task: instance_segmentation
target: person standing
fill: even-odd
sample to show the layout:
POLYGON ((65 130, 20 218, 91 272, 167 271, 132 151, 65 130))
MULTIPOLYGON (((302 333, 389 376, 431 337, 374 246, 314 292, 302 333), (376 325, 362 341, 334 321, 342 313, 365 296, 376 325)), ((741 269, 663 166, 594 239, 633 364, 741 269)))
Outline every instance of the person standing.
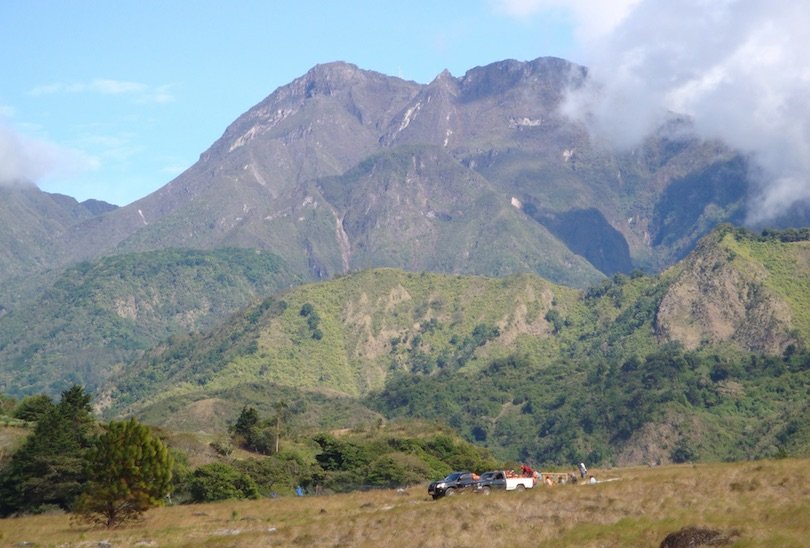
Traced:
POLYGON ((582 479, 586 478, 587 473, 587 469, 584 464, 585 463, 580 462, 578 466, 579 471, 582 479))

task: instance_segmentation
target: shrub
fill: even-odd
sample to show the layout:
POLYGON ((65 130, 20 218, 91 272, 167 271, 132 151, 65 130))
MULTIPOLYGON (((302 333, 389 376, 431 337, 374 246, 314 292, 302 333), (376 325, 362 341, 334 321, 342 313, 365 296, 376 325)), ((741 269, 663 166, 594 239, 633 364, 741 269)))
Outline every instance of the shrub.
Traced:
POLYGON ((194 502, 209 502, 232 499, 255 499, 259 498, 258 488, 254 480, 249 476, 226 464, 216 462, 199 467, 194 472, 190 484, 191 497, 194 502))
POLYGON ((671 461, 677 464, 689 462, 695 459, 695 455, 693 450, 684 442, 682 441, 674 448, 671 454, 671 461))
POLYGON ((228 456, 232 454, 233 450, 233 446, 230 441, 224 440, 215 440, 209 444, 218 454, 224 456, 228 456))
POLYGON ((45 395, 40 394, 26 397, 18 404, 13 413, 14 417, 25 421, 34 422, 38 421, 42 416, 55 409, 55 405, 51 398, 45 395))
POLYGON ((411 485, 421 482, 430 477, 430 470, 426 463, 416 456, 402 453, 392 453, 381 456, 370 464, 367 478, 370 485, 382 487, 395 487, 411 485))

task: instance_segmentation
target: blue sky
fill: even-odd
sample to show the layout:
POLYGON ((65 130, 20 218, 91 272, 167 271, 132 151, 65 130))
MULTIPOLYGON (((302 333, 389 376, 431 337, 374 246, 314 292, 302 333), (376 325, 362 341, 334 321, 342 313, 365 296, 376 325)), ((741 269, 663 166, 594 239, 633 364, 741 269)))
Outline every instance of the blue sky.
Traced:
POLYGON ((384 2, 377 0, 0 0, 0 185, 21 180, 35 181, 43 190, 68 194, 78 199, 97 198, 123 205, 158 189, 193 163, 240 114, 317 64, 338 60, 426 84, 446 68, 457 77, 474 67, 509 58, 525 61, 550 54, 588 66, 592 85, 569 95, 563 106, 563 113, 588 127, 594 137, 616 148, 633 148, 672 111, 691 116, 698 137, 721 140, 748 156, 758 167, 752 220, 768 219, 798 201, 810 201, 810 0, 483 0, 384 2))
POLYGON ((554 8, 526 15, 512 13, 502 4, 486 0, 465 2, 285 1, 138 0, 84 1, 3 0, 0 4, 0 73, 0 125, 28 153, 25 161, 41 165, 23 167, 43 190, 68 194, 78 199, 97 198, 124 205, 156 189, 190 166, 235 118, 275 90, 320 63, 343 60, 365 68, 427 84, 446 67, 456 76, 475 66, 507 58, 527 60, 550 54, 570 58, 574 47, 571 22, 564 9, 554 8))

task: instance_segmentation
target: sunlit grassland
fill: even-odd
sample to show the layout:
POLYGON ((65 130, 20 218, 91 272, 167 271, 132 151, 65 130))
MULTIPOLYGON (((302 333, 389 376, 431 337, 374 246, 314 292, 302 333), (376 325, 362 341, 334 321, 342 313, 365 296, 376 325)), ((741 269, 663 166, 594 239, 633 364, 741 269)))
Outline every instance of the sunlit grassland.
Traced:
POLYGON ((752 254, 765 266, 769 274, 764 283, 770 289, 776 293, 787 302, 791 310, 794 328, 798 330, 804 340, 810 339, 810 278, 805 274, 810 253, 810 242, 774 243, 750 242, 752 254))
MULTIPOLYGON (((550 306, 558 308, 565 318, 584 315, 577 302, 578 291, 552 284, 532 275, 517 275, 504 279, 405 272, 391 269, 377 269, 339 278, 328 283, 303 285, 281 295, 287 308, 271 318, 262 319, 256 327, 245 332, 257 340, 252 349, 231 358, 206 381, 207 390, 220 390, 253 380, 269 381, 284 385, 314 389, 327 388, 355 396, 382 388, 392 362, 408 364, 410 353, 417 352, 432 356, 458 352, 449 341, 455 334, 461 339, 471 334, 477 325, 498 326, 503 335, 519 346, 499 344, 479 349, 468 358, 472 367, 514 351, 546 345, 546 355, 552 355, 557 343, 547 335, 545 315, 550 306), (317 316, 317 338, 309 322, 312 318, 300 314, 304 305, 310 305, 317 316), (526 330, 536 333, 531 339, 524 336, 526 330)), ((181 385, 169 389, 175 395, 188 392, 192 385, 181 385)))
POLYGON ((784 460, 592 470, 602 483, 538 487, 524 493, 495 493, 489 496, 464 494, 432 502, 423 485, 412 486, 403 494, 392 489, 336 495, 167 507, 151 510, 140 524, 111 530, 93 528, 74 522, 66 514, 15 518, 0 521, 0 544, 17 545, 27 542, 43 545, 94 545, 104 540, 115 546, 430 546, 658 546, 667 534, 691 525, 722 531, 737 546, 805 546, 810 533, 810 485, 809 460, 784 460))

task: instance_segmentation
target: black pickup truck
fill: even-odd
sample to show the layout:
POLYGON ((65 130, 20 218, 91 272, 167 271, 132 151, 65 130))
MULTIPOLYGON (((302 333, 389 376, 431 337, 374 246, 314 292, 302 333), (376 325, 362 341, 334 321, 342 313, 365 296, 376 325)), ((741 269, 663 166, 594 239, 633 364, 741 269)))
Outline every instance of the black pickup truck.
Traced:
POLYGON ((452 496, 461 491, 476 489, 478 480, 478 476, 470 472, 453 472, 441 480, 435 481, 430 484, 428 488, 428 493, 432 496, 434 500, 444 496, 452 496))

